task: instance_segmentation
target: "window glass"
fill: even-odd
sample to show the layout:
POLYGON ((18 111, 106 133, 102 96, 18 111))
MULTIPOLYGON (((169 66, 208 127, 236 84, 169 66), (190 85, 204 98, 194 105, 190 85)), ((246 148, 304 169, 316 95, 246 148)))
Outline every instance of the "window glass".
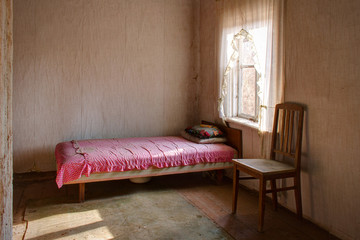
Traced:
POLYGON ((257 98, 256 89, 256 71, 254 67, 252 66, 253 67, 242 68, 241 85, 242 85, 241 94, 241 100, 239 104, 240 108, 240 113, 251 118, 255 118, 257 114, 256 113, 256 96, 257 98))

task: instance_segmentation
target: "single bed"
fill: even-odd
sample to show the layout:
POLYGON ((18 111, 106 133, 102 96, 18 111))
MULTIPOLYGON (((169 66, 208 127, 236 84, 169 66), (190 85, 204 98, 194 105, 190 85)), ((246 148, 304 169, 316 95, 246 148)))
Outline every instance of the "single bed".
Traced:
MULTIPOLYGON (((127 179, 137 179, 156 176, 215 170, 222 170, 233 166, 231 159, 242 156, 242 135, 240 130, 217 126, 226 134, 227 144, 220 143, 210 144, 198 144, 178 136, 152 137, 113 139, 101 139, 83 140, 64 142, 60 143, 56 146, 55 153, 57 164, 57 176, 56 181, 59 188, 64 185, 73 184, 79 184, 79 202, 85 201, 85 183, 114 180, 127 179)), ((203 120, 202 123, 211 124, 203 120)), ((220 177, 222 171, 218 171, 220 177)))

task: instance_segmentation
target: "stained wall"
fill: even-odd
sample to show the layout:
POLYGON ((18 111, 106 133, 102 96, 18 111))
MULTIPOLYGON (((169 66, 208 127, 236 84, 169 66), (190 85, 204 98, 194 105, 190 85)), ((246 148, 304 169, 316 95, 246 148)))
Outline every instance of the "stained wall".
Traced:
POLYGON ((14 0, 14 7, 14 149, 14 171, 19 172, 55 170, 54 148, 58 142, 76 139, 176 135, 182 129, 195 121, 197 102, 196 96, 198 56, 198 25, 197 14, 199 2, 191 0, 128 0, 69 0, 65 1, 49 0, 14 0))
MULTIPOLYGON (((359 60, 360 50, 359 46, 360 38, 360 4, 358 0, 340 1, 310 0, 301 1, 286 1, 285 23, 286 33, 285 46, 286 70, 286 79, 285 100, 302 103, 306 106, 302 160, 302 196, 304 216, 342 239, 360 239, 358 228, 360 224, 360 210, 358 200, 360 196, 360 173, 359 149, 360 137, 360 101, 359 60)), ((214 121, 218 120, 218 114, 216 109, 218 96, 216 75, 214 71, 216 67, 216 1, 201 0, 200 34, 201 64, 201 87, 207 89, 200 95, 199 102, 200 118, 207 118, 214 121)), ((233 126, 243 129, 243 139, 244 157, 260 157, 260 139, 256 130, 243 126, 233 126)), ((280 194, 280 201, 283 206, 295 211, 294 201, 292 192, 280 194)), ((246 185, 257 187, 256 183, 246 185)))

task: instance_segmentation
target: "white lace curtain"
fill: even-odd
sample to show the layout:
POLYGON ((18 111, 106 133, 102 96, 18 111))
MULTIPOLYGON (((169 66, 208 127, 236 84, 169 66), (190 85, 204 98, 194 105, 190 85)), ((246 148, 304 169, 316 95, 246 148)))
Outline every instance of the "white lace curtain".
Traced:
POLYGON ((217 50, 218 58, 218 69, 217 69, 219 84, 219 116, 224 119, 231 117, 231 112, 226 110, 226 106, 231 100, 227 93, 227 83, 230 73, 231 65, 241 53, 237 53, 231 44, 235 40, 253 41, 256 51, 256 60, 255 68, 260 75, 259 86, 260 109, 259 110, 259 127, 262 132, 271 132, 272 128, 275 104, 284 101, 284 63, 283 40, 283 24, 284 0, 221 0, 217 2, 217 7, 219 19, 218 38, 217 50), (257 29, 262 29, 263 34, 257 34, 257 29), (229 35, 232 39, 229 42, 229 35))

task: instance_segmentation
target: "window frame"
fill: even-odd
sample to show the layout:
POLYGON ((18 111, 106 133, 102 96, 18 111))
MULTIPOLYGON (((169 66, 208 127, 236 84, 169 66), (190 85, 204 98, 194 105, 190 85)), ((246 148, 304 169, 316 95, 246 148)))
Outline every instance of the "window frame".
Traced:
POLYGON ((238 68, 239 73, 236 79, 237 83, 238 93, 237 100, 237 111, 234 117, 239 118, 241 118, 249 120, 256 122, 258 122, 258 117, 260 105, 259 107, 259 88, 258 83, 260 75, 259 74, 255 67, 255 64, 244 64, 238 63, 237 70, 238 68), (250 115, 243 112, 242 107, 242 96, 243 78, 242 69, 246 69, 254 69, 255 75, 255 82, 254 80, 255 86, 254 85, 255 93, 255 113, 254 115, 250 115))

